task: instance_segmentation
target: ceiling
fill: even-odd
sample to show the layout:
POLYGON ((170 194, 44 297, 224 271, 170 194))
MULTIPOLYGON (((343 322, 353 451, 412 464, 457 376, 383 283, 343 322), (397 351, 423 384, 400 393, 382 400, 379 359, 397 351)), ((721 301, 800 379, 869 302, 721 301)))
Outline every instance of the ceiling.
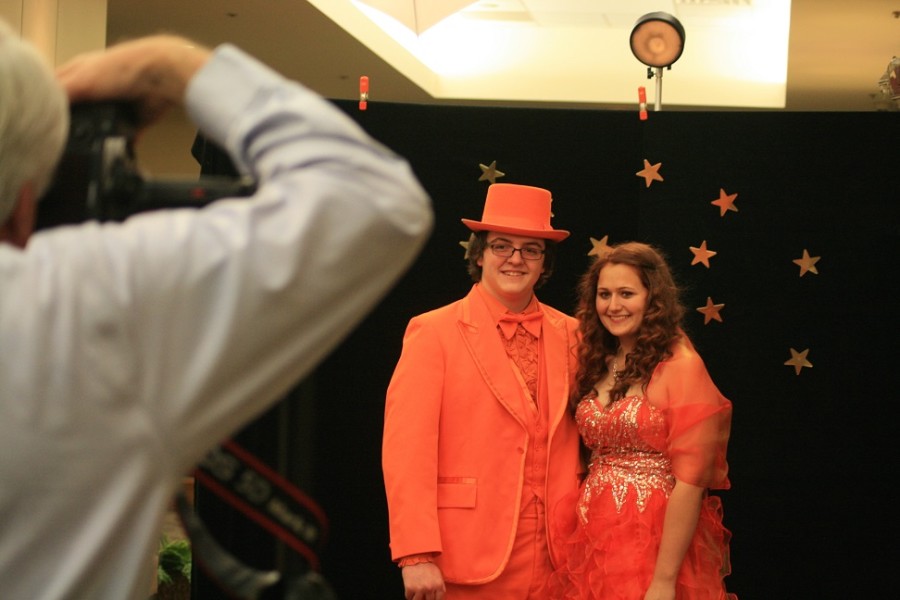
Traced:
MULTIPOLYGON (((646 67, 639 63, 627 47, 628 25, 622 43, 625 56, 617 64, 630 62, 635 74, 623 85, 627 90, 624 101, 621 91, 610 99, 598 94, 588 99, 542 96, 539 91, 530 98, 435 97, 400 71, 395 60, 385 60, 312 5, 328 6, 345 0, 151 0, 108 0, 107 43, 160 31, 183 34, 209 46, 226 41, 237 44, 287 76, 302 82, 328 98, 353 100, 359 98, 359 78, 364 75, 370 80, 369 101, 450 104, 571 107, 580 108, 637 108, 637 86, 646 86, 652 110, 655 83, 647 80, 646 67)), ((886 108, 874 102, 879 96, 878 82, 894 55, 900 55, 900 0, 793 0, 790 4, 790 23, 783 109, 794 111, 871 111, 886 108)), ((677 103, 678 62, 664 75, 663 108, 678 110, 748 110, 737 100, 731 104, 708 106, 688 100, 677 103)), ((752 5, 754 0, 677 0, 678 4, 711 5, 752 5)), ((693 43, 699 45, 696 29, 693 35, 687 19, 682 19, 686 32, 684 62, 693 43)), ((646 12, 646 0, 638 7, 633 0, 623 0, 624 4, 638 9, 635 18, 646 12)), ((758 45, 766 45, 766 34, 760 35, 758 45)), ((599 79, 598 75, 587 73, 585 79, 599 79)), ((662 5, 671 5, 673 0, 661 0, 662 5)), ((591 48, 584 48, 585 55, 595 51, 591 48)), ((714 53, 727 51, 719 46, 714 53)), ((759 3, 779 0, 755 0, 759 3)))

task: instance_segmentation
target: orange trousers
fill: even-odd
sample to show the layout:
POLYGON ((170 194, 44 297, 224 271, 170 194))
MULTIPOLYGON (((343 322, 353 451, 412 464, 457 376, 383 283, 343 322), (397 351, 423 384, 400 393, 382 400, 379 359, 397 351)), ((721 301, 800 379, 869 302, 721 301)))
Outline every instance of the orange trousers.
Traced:
POLYGON ((553 569, 550 559, 545 525, 546 517, 543 503, 535 497, 521 512, 514 543, 509 562, 501 574, 493 581, 478 585, 469 585, 446 583, 445 600, 543 600, 541 592, 553 569))

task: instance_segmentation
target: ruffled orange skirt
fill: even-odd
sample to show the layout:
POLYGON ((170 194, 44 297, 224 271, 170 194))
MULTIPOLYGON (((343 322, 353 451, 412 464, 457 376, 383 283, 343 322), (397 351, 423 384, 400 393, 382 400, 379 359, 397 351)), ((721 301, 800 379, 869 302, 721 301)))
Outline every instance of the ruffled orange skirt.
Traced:
MULTIPOLYGON (((608 489, 591 499, 588 509, 589 521, 584 525, 576 515, 575 495, 560 503, 554 511, 552 523, 555 555, 561 563, 548 581, 546 597, 553 600, 642 600, 651 582, 661 538, 667 499, 664 494, 656 492, 650 495, 643 510, 639 510, 631 489, 618 513, 612 495, 608 489)), ((710 496, 704 499, 696 532, 684 559, 677 581, 676 600, 737 600, 737 596, 726 592, 723 580, 730 572, 729 545, 731 534, 723 525, 721 502, 718 497, 710 496)))

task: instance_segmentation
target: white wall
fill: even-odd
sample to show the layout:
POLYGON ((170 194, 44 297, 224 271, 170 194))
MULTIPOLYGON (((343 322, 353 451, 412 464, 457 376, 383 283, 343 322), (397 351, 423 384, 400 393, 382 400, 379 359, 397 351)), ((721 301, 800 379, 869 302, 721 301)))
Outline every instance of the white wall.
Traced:
MULTIPOLYGON (((51 65, 58 66, 80 53, 105 48, 107 41, 107 0, 0 0, 0 16, 8 22, 11 27, 36 46, 51 65)), ((178 110, 171 113, 159 123, 146 130, 138 139, 136 145, 137 158, 141 168, 151 176, 193 177, 199 173, 199 166, 189 152, 196 132, 183 111, 178 110)))

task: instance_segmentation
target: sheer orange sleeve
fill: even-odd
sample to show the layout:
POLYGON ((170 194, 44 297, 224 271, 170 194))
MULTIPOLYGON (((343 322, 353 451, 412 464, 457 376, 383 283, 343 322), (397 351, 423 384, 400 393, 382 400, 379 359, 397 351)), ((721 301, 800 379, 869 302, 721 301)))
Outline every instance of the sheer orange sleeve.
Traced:
POLYGON ((732 404, 720 392, 712 380, 701 358, 688 340, 676 343, 671 358, 659 364, 651 378, 646 395, 649 402, 664 412, 668 426, 667 447, 672 463, 673 474, 678 480, 700 487, 715 489, 726 489, 730 487, 726 455, 731 426, 732 404))

